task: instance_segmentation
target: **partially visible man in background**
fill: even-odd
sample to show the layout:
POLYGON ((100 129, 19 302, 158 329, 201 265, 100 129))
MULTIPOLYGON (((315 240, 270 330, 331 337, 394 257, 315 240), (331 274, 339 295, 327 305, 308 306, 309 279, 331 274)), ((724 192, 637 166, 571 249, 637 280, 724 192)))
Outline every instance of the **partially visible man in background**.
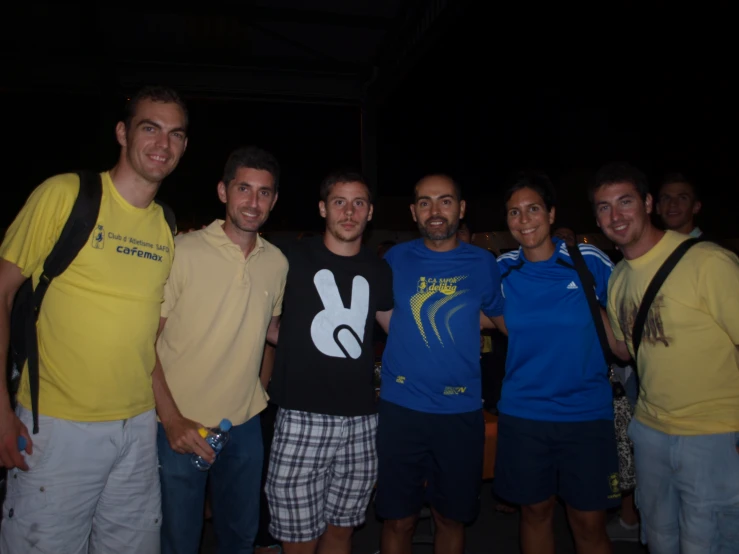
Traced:
POLYGON ((698 196, 696 188, 693 183, 680 173, 672 173, 665 178, 660 187, 657 199, 656 210, 666 229, 689 235, 693 237, 700 237, 704 232, 696 225, 695 220, 702 207, 702 203, 698 196))
POLYGON ((554 231, 553 236, 560 239, 564 241, 567 246, 572 247, 576 246, 577 242, 576 234, 572 229, 565 227, 559 227, 554 231))

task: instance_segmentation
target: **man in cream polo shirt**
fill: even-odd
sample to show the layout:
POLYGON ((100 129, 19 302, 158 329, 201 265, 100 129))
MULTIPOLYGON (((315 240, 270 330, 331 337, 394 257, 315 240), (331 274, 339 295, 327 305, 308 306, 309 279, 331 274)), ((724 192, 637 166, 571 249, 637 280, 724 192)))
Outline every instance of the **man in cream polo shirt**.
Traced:
POLYGON ((174 265, 165 289, 157 348, 158 357, 153 376, 157 411, 159 416, 158 441, 162 495, 162 553, 198 553, 201 534, 206 487, 210 479, 212 513, 220 552, 252 553, 258 523, 263 451, 259 414, 266 406, 267 396, 258 378, 267 332, 277 330, 288 266, 286 259, 277 248, 261 238, 258 232, 277 201, 279 167, 273 155, 254 147, 244 147, 230 154, 217 193, 226 208, 226 221, 216 220, 205 229, 178 236, 174 265), (233 423, 230 440, 208 472, 200 472, 190 463, 193 452, 213 463, 214 453, 198 432, 199 427, 216 427, 224 417, 233 423))

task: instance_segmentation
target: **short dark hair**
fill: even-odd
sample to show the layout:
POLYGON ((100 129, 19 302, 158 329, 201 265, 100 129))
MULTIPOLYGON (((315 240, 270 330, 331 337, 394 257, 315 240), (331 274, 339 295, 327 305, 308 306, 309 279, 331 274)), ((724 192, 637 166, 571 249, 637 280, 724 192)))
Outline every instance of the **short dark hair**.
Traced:
POLYGON ((260 170, 268 171, 272 176, 274 180, 274 186, 275 192, 279 192, 280 167, 276 159, 270 152, 255 146, 243 146, 232 151, 227 160, 222 179, 223 183, 227 185, 234 179, 238 170, 243 167, 260 170))
POLYGON ((525 188, 528 188, 538 193, 541 197, 548 212, 556 205, 556 195, 554 187, 550 179, 545 173, 537 171, 525 170, 517 173, 512 180, 512 182, 506 190, 504 196, 504 210, 506 203, 510 200, 514 193, 525 188))
POLYGON ((460 183, 448 174, 444 173, 431 173, 418 180, 414 186, 414 203, 418 198, 417 194, 418 186, 422 181, 432 177, 443 178, 448 179, 453 185, 455 192, 456 197, 459 202, 463 199, 462 194, 462 189, 460 183))
POLYGON ((592 184, 589 188, 588 193, 590 202, 594 204, 594 195, 597 190, 604 186, 622 183, 628 183, 634 186, 644 201, 649 193, 649 185, 646 175, 640 170, 634 166, 626 162, 612 162, 601 167, 598 171, 592 184))
POLYGON ((684 173, 680 172, 670 172, 664 176, 660 184, 660 191, 665 186, 669 184, 676 183, 685 183, 692 189, 693 195, 696 200, 700 199, 699 191, 695 184, 693 180, 687 177, 684 173))
POLYGON ((319 196, 321 201, 326 202, 332 189, 336 184, 356 182, 361 183, 367 190, 370 204, 373 201, 372 192, 365 177, 360 172, 349 169, 333 170, 321 183, 319 189, 319 196))
POLYGON ((145 86, 137 91, 126 103, 124 113, 124 124, 127 130, 130 129, 132 121, 135 116, 139 103, 144 100, 150 100, 156 102, 171 103, 175 103, 183 110, 185 118, 185 130, 189 125, 189 113, 186 105, 180 96, 174 89, 163 86, 145 86))

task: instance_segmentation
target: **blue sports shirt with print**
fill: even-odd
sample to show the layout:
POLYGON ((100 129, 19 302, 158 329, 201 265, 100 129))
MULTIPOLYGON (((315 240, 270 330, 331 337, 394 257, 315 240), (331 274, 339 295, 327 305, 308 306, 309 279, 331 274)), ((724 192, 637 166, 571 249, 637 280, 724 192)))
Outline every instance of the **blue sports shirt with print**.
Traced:
POLYGON ((482 409, 480 355, 480 312, 496 317, 504 312, 500 283, 500 273, 494 256, 482 248, 463 243, 451 251, 435 252, 426 247, 421 239, 395 245, 385 256, 393 272, 394 307, 386 347, 383 354, 381 398, 407 408, 428 413, 462 413, 482 409))

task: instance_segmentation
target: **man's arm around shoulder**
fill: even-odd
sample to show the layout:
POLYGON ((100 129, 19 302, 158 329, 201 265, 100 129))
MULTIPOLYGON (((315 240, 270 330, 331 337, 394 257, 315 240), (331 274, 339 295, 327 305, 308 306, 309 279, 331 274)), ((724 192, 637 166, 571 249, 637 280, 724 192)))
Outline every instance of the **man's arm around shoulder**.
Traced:
POLYGON ((266 337, 266 342, 274 347, 277 346, 279 338, 279 333, 281 317, 279 315, 271 317, 270 323, 267 330, 266 337))
POLYGON ((386 311, 376 311, 376 320, 386 334, 389 333, 389 329, 390 321, 393 311, 393 309, 386 311))
POLYGON ((505 319, 503 315, 493 316, 487 316, 481 310, 480 315, 480 330, 489 330, 496 329, 498 330, 507 336, 508 334, 507 328, 505 324, 505 319))
POLYGON ((629 361, 631 357, 625 342, 616 338, 609 318, 605 310, 601 308, 601 316, 603 320, 609 346, 613 354, 623 361, 629 361))

